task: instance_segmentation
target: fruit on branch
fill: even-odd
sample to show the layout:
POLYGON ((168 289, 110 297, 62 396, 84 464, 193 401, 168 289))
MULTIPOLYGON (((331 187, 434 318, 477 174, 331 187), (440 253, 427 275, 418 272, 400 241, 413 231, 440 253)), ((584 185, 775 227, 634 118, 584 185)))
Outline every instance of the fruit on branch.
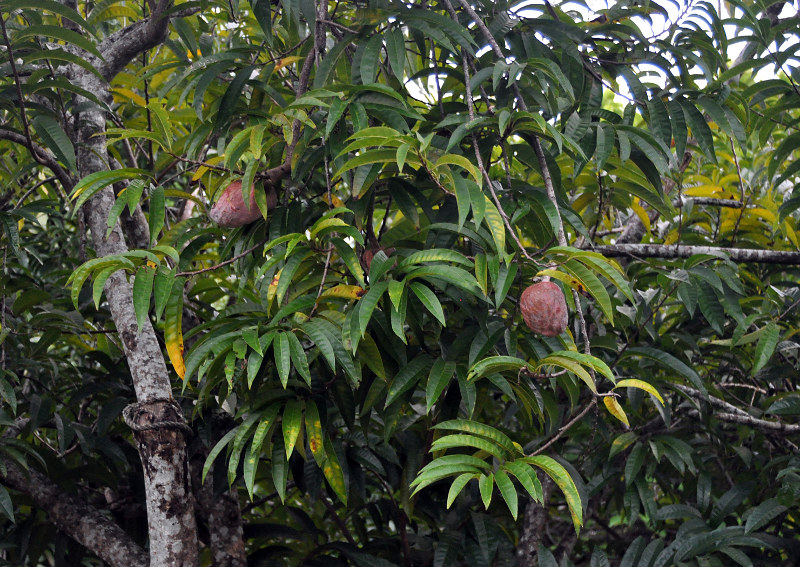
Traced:
MULTIPOLYGON (((234 228, 246 225, 261 217, 261 213, 256 203, 255 197, 256 185, 251 186, 249 197, 249 202, 246 206, 243 198, 241 181, 234 181, 227 187, 208 213, 210 219, 221 227, 234 228)), ((277 197, 273 189, 268 189, 266 197, 268 210, 277 205, 277 197)))
POLYGON ((383 251, 387 256, 391 256, 395 249, 394 247, 384 248, 378 246, 374 248, 368 248, 364 250, 361 257, 362 263, 362 267, 364 268, 365 272, 369 272, 374 255, 378 253, 379 251, 383 251))
POLYGON ((559 286, 550 281, 542 281, 527 287, 523 292, 520 299, 520 306, 526 325, 535 333, 550 337, 558 336, 566 329, 568 322, 568 313, 564 295, 559 286))

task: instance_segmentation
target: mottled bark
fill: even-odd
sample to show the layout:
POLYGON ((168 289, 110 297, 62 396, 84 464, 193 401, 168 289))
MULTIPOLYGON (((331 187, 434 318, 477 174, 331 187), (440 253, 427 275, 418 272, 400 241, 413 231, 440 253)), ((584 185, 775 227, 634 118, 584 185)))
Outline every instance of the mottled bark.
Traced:
POLYGON ((8 459, 0 458, 0 463, 6 472, 1 477, 3 484, 26 495, 35 505, 46 513, 48 518, 57 528, 94 553, 110 567, 146 567, 148 563, 147 553, 139 546, 108 516, 79 498, 65 491, 45 475, 35 470, 24 471, 8 459))
MULTIPOLYGON (((151 566, 196 566, 198 562, 196 526, 183 430, 170 424, 183 424, 183 416, 178 405, 171 401, 171 387, 168 370, 153 327, 147 319, 139 333, 134 310, 132 289, 122 272, 117 272, 105 283, 106 298, 128 362, 138 403, 129 423, 134 429, 144 472, 151 566)), ((160 15, 169 3, 161 3, 151 18, 133 24, 101 42, 98 47, 105 61, 92 61, 108 82, 137 55, 161 42, 166 37, 168 20, 160 15)), ((108 169, 109 157, 106 148, 106 115, 102 109, 83 101, 88 108, 76 116, 79 174, 83 176, 108 169)), ((106 186, 83 207, 97 256, 124 253, 129 249, 118 223, 106 239, 107 220, 115 199, 114 190, 106 186)), ((100 100, 110 101, 108 83, 85 71, 72 68, 72 79, 75 84, 97 95, 100 100)))
POLYGON ((795 265, 800 264, 800 252, 717 247, 711 246, 640 244, 639 244, 617 244, 596 246, 591 249, 608 257, 658 258, 671 259, 686 258, 698 254, 725 255, 735 262, 795 265))
POLYGON ((526 567, 533 564, 537 560, 538 548, 541 541, 541 535, 546 524, 548 512, 547 507, 553 486, 552 480, 547 475, 540 475, 543 492, 543 502, 542 504, 530 500, 524 512, 522 533, 516 551, 517 560, 520 567, 526 567))
POLYGON ((244 544, 244 537, 241 510, 238 500, 233 490, 226 490, 219 494, 215 494, 213 483, 213 475, 209 474, 205 479, 205 483, 201 482, 203 464, 207 455, 207 451, 202 451, 195 455, 191 461, 192 478, 196 499, 196 509, 199 522, 204 523, 208 530, 208 545, 213 567, 247 567, 247 556, 244 544))

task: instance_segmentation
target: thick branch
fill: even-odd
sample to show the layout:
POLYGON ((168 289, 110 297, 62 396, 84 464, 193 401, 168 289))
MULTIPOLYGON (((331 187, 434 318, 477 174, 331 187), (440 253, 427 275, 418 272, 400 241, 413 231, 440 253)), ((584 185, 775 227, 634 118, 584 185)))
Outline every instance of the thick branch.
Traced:
POLYGON ((688 204, 698 205, 715 206, 719 207, 741 209, 745 208, 745 204, 744 202, 732 199, 707 198, 695 197, 690 197, 688 198, 680 198, 673 201, 673 206, 678 207, 684 206, 688 204))
MULTIPOLYGON (((47 150, 31 142, 32 151, 35 153, 35 158, 49 168, 60 181, 65 191, 70 192, 75 182, 69 173, 60 165, 55 157, 47 150)), ((28 147, 27 141, 24 135, 18 133, 10 130, 0 129, 0 139, 4 139, 28 147)))
POLYGON ((726 256, 735 262, 793 265, 800 265, 800 252, 758 249, 727 248, 711 246, 679 245, 681 246, 651 244, 616 244, 595 246, 591 249, 608 257, 660 258, 671 259, 688 258, 697 254, 706 254, 722 256, 726 256))
POLYGON ((8 459, 0 459, 6 474, 0 477, 5 485, 28 496, 36 506, 45 512, 48 518, 60 531, 69 536, 95 554, 110 567, 146 567, 148 563, 147 553, 133 541, 113 520, 82 500, 63 490, 45 475, 33 469, 25 472, 8 459))
POLYGON ((796 424, 787 424, 777 421, 770 421, 754 417, 745 411, 729 403, 714 396, 704 394, 698 390, 679 384, 672 384, 672 386, 695 400, 707 402, 714 406, 727 411, 714 413, 712 416, 721 421, 745 425, 749 425, 759 429, 784 433, 800 433, 800 425, 796 424))

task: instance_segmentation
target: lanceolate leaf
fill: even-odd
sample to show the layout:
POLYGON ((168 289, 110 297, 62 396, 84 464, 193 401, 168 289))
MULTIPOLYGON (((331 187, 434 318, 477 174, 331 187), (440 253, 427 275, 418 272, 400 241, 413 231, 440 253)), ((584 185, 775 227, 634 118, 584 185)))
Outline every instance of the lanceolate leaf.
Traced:
POLYGON ((539 455, 525 458, 525 461, 541 469, 551 477, 556 484, 563 492, 572 517, 574 527, 577 534, 583 524, 583 513, 581 500, 576 486, 573 480, 561 464, 549 457, 543 455, 539 455))
POLYGON ((74 171, 77 169, 75 153, 72 143, 58 122, 48 115, 38 115, 32 119, 32 123, 38 134, 45 144, 70 171, 74 171))
POLYGON ((780 327, 774 322, 770 322, 766 327, 756 346, 755 353, 755 359, 752 371, 754 375, 766 365, 774 352, 780 338, 780 327))
POLYGON ((167 301, 165 315, 165 338, 167 353, 174 369, 180 378, 186 378, 186 368, 184 360, 184 344, 182 326, 184 279, 183 276, 174 279, 169 299, 167 301))

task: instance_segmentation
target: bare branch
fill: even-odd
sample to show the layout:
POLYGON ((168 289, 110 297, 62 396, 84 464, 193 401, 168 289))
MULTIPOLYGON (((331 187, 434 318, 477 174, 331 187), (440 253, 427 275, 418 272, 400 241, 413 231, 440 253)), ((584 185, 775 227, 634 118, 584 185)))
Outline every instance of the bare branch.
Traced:
POLYGON ((654 244, 615 244, 595 246, 591 249, 608 257, 621 257, 628 256, 636 258, 656 258, 671 259, 688 258, 697 254, 708 254, 722 257, 726 256, 735 262, 744 263, 756 263, 790 265, 800 265, 800 252, 767 250, 761 249, 728 248, 708 246, 682 245, 678 246, 654 244))
POLYGON ((673 201, 673 206, 680 207, 690 204, 697 205, 717 206, 717 207, 741 209, 745 208, 745 203, 734 199, 729 199, 707 198, 698 197, 682 198, 682 197, 673 201))
POLYGON ((45 475, 35 470, 24 471, 9 459, 1 458, 0 462, 6 471, 0 478, 5 485, 28 496, 36 506, 45 512, 49 521, 56 525, 58 529, 95 554, 110 567, 146 567, 149 563, 147 553, 140 547, 114 522, 105 514, 73 495, 65 491, 45 475))
POLYGON ((29 147, 24 135, 18 133, 13 131, 0 128, 0 139, 4 139, 24 146, 34 153, 33 155, 39 163, 41 163, 50 169, 62 184, 65 191, 70 192, 75 182, 69 173, 61 166, 53 155, 47 150, 32 142, 29 147))
MULTIPOLYGON (((722 421, 744 425, 749 425, 764 430, 785 433, 796 433, 800 432, 800 424, 787 424, 777 421, 771 421, 757 418, 745 411, 721 399, 711 395, 707 395, 693 388, 680 384, 672 384, 673 387, 694 399, 700 401, 704 401, 725 411, 714 413, 713 417, 722 421)), ((689 413, 700 413, 694 410, 689 413)))

